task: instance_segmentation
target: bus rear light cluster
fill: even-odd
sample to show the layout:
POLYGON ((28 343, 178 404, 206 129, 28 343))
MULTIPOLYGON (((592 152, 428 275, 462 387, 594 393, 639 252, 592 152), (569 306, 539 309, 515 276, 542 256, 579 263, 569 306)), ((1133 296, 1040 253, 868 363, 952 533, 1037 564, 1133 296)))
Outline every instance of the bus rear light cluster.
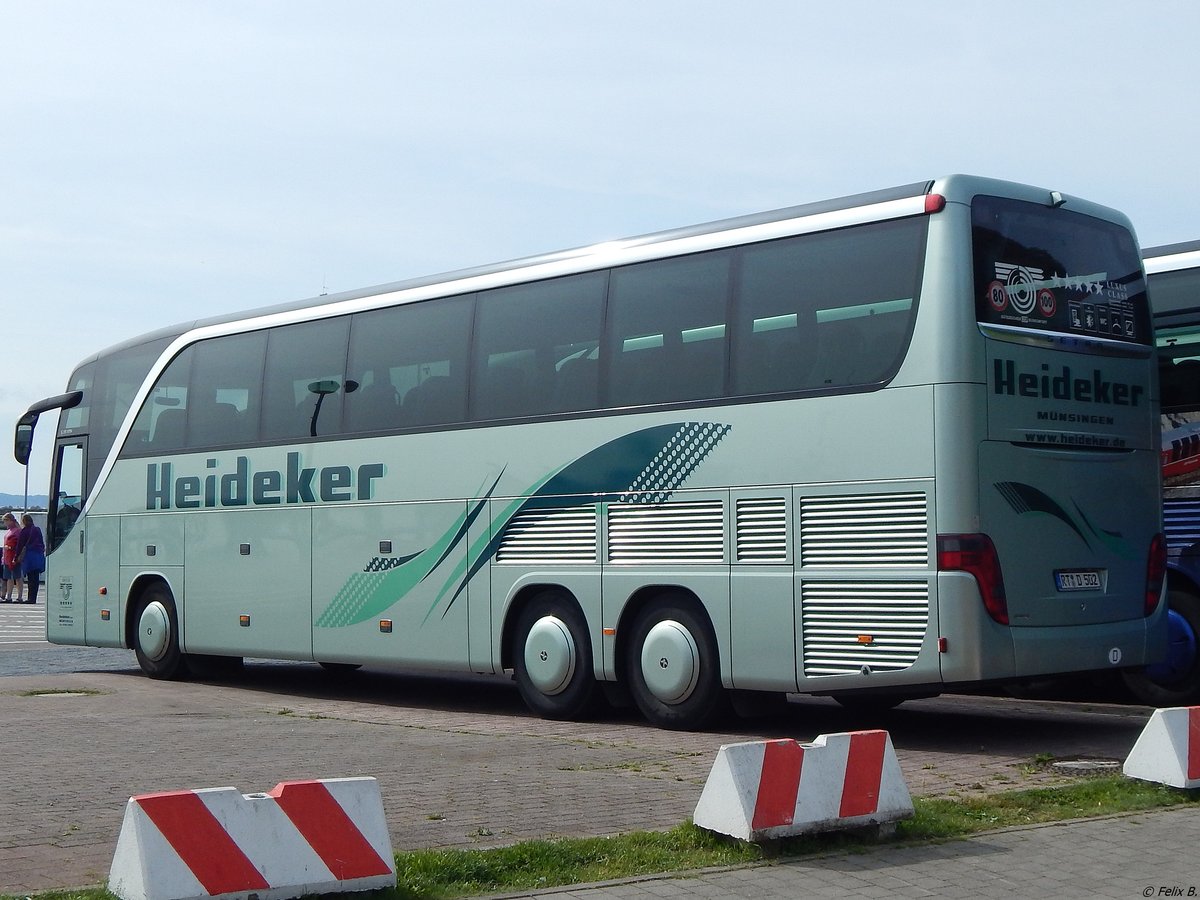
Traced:
POLYGON ((1144 615, 1148 617, 1154 613, 1160 600, 1161 592, 1167 569, 1167 550, 1165 536, 1160 532, 1155 535, 1150 544, 1146 583, 1146 591, 1144 601, 1144 615))
POLYGON ((961 571, 972 575, 977 582, 983 603, 990 617, 999 624, 1009 625, 1009 617, 1006 594, 998 555, 992 541, 985 533, 972 534, 951 534, 937 535, 938 571, 961 571))
POLYGON ((946 200, 944 196, 936 193, 930 193, 925 196, 925 212, 928 214, 933 214, 941 211, 945 208, 946 200))

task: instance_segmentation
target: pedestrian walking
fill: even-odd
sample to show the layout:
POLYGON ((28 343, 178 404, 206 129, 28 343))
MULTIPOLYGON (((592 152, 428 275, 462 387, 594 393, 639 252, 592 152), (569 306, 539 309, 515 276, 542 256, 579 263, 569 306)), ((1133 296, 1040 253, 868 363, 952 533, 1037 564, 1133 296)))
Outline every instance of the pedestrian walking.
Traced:
POLYGON ((28 593, 24 603, 36 604, 41 575, 45 568, 45 552, 44 537, 41 530, 34 522, 31 516, 27 513, 21 516, 22 526, 19 533, 17 549, 17 563, 20 570, 26 576, 28 584, 28 593))

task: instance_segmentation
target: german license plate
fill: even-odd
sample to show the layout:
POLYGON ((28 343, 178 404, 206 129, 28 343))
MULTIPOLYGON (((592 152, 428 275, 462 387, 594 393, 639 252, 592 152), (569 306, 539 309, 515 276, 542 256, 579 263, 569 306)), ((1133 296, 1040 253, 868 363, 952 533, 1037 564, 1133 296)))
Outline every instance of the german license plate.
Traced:
POLYGON ((1062 592, 1071 591, 1101 590, 1101 582, 1099 570, 1085 570, 1083 571, 1056 571, 1055 575, 1058 591, 1062 592))

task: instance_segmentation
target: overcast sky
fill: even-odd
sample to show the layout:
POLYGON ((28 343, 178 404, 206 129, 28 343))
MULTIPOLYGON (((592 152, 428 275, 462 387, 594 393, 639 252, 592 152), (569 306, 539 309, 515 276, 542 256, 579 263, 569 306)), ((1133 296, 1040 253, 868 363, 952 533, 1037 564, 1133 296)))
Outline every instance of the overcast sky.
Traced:
MULTIPOLYGON (((9 450, 14 420, 35 400, 64 391, 72 368, 91 353, 145 331, 185 320, 963 172, 1033 183, 1114 206, 1132 216, 1144 246, 1200 238, 1198 3, 1120 0, 941 0, 808 2, 775 0, 596 0, 191 2, 104 0, 0 0, 0 336, 7 358, 0 393, 0 492, 22 493, 25 474, 9 450)), ((46 493, 52 417, 39 428, 29 492, 46 493)))

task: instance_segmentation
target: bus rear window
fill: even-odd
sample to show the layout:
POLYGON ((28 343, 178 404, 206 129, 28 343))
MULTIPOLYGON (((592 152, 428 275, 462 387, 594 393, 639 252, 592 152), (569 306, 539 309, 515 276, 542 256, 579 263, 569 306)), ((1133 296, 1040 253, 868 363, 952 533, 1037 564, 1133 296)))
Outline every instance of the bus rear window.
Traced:
POLYGON ((1108 339, 1126 343, 1149 344, 1152 340, 1149 311, 1139 253, 1131 233, 1119 225, 1061 208, 997 197, 977 196, 972 203, 974 276, 978 320, 982 323, 1046 332, 1108 339))

